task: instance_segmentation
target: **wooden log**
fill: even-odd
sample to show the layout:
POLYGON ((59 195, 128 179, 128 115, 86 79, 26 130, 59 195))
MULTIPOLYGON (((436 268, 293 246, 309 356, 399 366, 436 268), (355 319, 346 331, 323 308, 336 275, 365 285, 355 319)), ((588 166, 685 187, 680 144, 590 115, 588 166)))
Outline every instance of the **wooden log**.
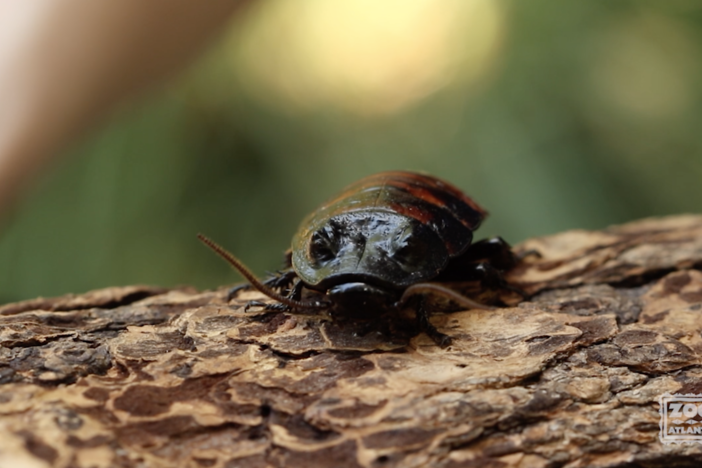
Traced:
POLYGON ((508 278, 534 296, 529 301, 492 311, 474 310, 434 315, 431 322, 454 339, 452 347, 440 349, 426 336, 363 334, 319 316, 243 311, 245 301, 262 297, 248 291, 227 305, 225 289, 203 292, 142 287, 111 288, 82 295, 28 301, 0 307, 0 466, 5 467, 380 467, 619 467, 698 466, 702 459, 702 444, 663 444, 659 438, 659 398, 664 394, 702 394, 702 215, 645 220, 596 232, 574 231, 526 241, 518 250, 537 249, 543 258, 529 257, 508 278))

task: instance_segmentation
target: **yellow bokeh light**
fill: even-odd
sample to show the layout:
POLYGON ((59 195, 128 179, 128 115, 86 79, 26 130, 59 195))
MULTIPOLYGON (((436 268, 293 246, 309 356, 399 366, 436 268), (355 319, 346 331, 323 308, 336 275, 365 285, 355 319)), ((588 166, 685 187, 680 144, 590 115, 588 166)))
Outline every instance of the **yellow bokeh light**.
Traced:
POLYGON ((503 30, 503 15, 498 3, 492 0, 387 0, 380 2, 369 0, 340 1, 317 0, 276 0, 266 4, 249 24, 240 39, 234 61, 237 71, 251 92, 270 103, 299 111, 324 107, 331 107, 362 115, 392 114, 408 107, 442 87, 453 84, 469 87, 483 77, 493 64, 503 30))

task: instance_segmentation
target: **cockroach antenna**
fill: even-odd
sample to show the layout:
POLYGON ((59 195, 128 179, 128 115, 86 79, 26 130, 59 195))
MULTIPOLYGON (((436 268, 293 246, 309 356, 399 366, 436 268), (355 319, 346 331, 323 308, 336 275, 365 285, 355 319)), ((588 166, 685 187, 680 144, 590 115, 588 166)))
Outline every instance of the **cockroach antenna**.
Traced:
POLYGON ((270 298, 293 308, 304 309, 323 309, 328 307, 327 303, 319 301, 302 301, 293 299, 278 293, 268 286, 263 283, 237 258, 225 249, 207 237, 202 234, 198 234, 197 238, 223 258, 243 276, 252 286, 263 294, 270 298))

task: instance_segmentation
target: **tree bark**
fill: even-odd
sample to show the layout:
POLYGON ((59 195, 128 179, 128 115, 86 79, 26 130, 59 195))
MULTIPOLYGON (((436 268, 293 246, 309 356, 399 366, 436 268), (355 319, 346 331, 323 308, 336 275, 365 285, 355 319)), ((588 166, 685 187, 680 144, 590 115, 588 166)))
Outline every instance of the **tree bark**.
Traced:
POLYGON ((187 289, 169 290, 139 286, 101 290, 82 295, 27 301, 0 307, 0 467, 118 467, 281 467, 619 467, 698 466, 702 459, 702 444, 663 444, 659 439, 659 397, 666 393, 702 394, 702 215, 642 220, 596 232, 573 231, 527 241, 516 250, 536 249, 543 257, 529 256, 510 274, 508 280, 534 296, 512 307, 432 315, 432 324, 454 339, 450 348, 440 349, 426 335, 363 333, 352 324, 340 325, 320 316, 242 310, 247 300, 262 298, 257 292, 245 292, 227 305, 225 289, 203 292, 187 289))

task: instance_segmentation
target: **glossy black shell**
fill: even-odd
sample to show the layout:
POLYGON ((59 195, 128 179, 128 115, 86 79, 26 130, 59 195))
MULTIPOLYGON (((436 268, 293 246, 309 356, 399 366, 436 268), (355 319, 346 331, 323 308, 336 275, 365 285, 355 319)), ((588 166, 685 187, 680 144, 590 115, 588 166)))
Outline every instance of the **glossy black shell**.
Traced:
POLYGON ((401 289, 437 276, 445 267, 450 259, 463 253, 471 244, 474 232, 487 215, 486 211, 451 184, 428 175, 401 171, 379 173, 365 178, 347 187, 341 194, 323 205, 303 221, 292 242, 292 266, 303 282, 312 289, 325 290, 333 286, 350 282, 360 282, 388 288, 401 289))

